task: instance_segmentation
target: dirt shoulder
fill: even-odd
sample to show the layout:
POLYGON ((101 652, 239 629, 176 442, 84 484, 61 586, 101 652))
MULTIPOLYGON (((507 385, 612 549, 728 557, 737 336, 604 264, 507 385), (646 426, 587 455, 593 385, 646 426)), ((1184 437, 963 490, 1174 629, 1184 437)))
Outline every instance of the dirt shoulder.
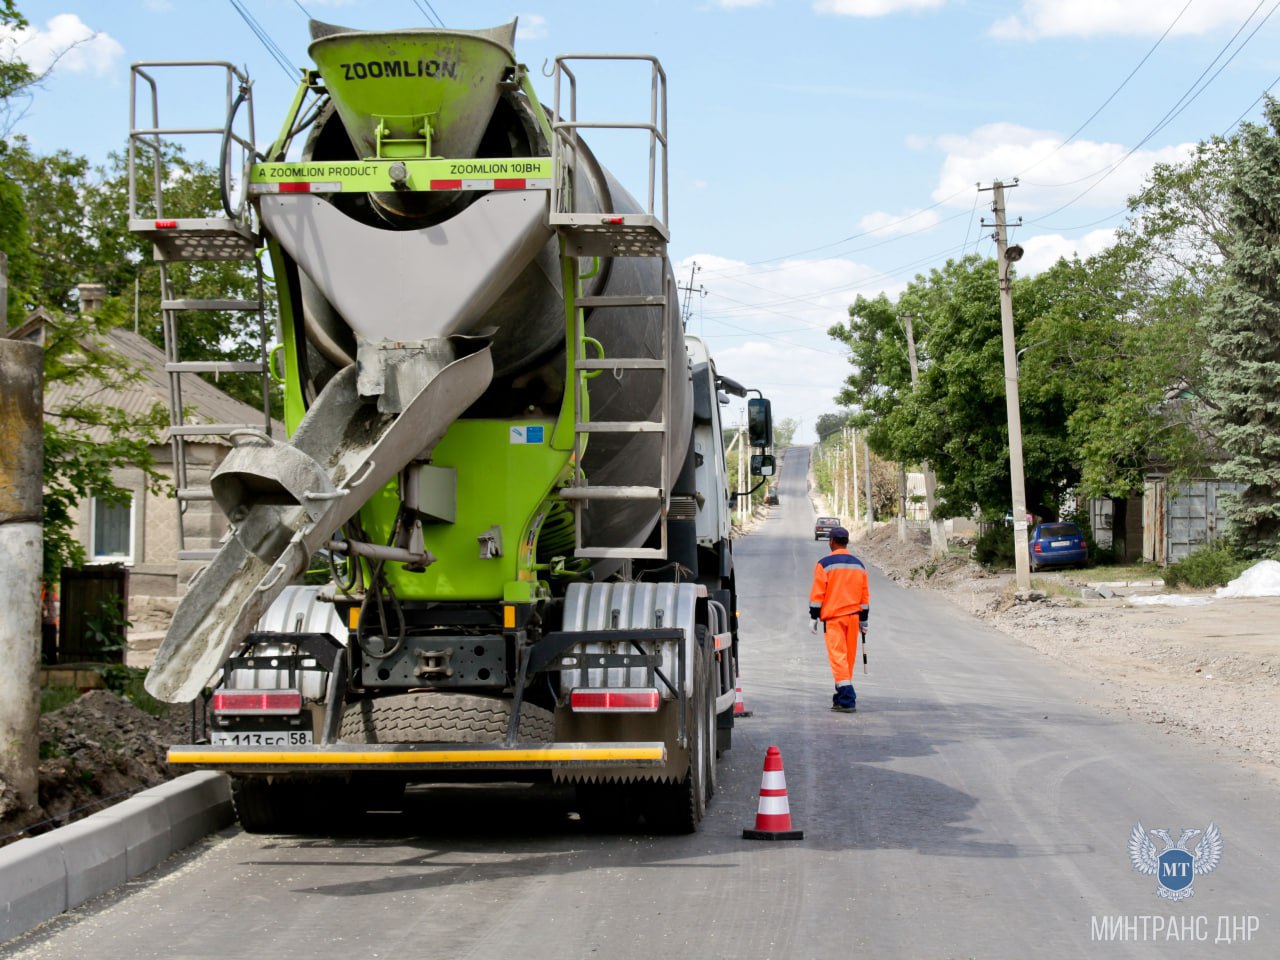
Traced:
POLYGON ((900 544, 895 526, 884 525, 867 538, 855 539, 850 548, 906 587, 937 591, 963 610, 1097 684, 1097 704, 1108 711, 1166 727, 1172 732, 1225 748, 1243 762, 1255 763, 1280 781, 1280 640, 1273 624, 1280 620, 1280 598, 1219 599, 1210 591, 1176 594, 1208 602, 1180 606, 1135 605, 1132 596, 1166 594, 1162 586, 1144 582, 1109 585, 1113 598, 1083 598, 1106 577, 1105 568, 1037 573, 1031 586, 1049 595, 1036 602, 1015 602, 1012 571, 993 575, 965 558, 951 557, 935 566, 930 562, 927 535, 921 533, 900 544))
POLYGON ((61 826, 99 811, 147 787, 157 785, 175 776, 165 759, 169 744, 190 739, 190 715, 185 709, 175 709, 168 718, 157 718, 143 711, 123 697, 106 690, 91 690, 67 705, 40 718, 39 802, 35 808, 22 809, 11 786, 0 781, 0 845, 61 826))

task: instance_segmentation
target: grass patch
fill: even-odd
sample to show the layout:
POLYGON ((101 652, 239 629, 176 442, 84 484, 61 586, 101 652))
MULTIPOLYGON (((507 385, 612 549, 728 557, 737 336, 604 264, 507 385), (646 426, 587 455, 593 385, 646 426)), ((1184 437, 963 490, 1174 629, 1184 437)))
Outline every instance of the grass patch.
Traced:
POLYGON ((1164 570, 1157 564, 1146 562, 1132 563, 1098 564, 1094 569, 1097 575, 1097 579, 1124 581, 1142 580, 1149 581, 1162 579, 1164 570))
POLYGON ((44 714, 53 712, 63 708, 76 700, 81 696, 81 692, 76 686, 56 685, 42 688, 40 692, 40 713, 44 714))
POLYGON ((1074 602, 1080 601, 1080 587, 1065 580, 1034 577, 1030 581, 1031 589, 1042 592, 1048 597, 1058 597, 1068 599, 1074 602))

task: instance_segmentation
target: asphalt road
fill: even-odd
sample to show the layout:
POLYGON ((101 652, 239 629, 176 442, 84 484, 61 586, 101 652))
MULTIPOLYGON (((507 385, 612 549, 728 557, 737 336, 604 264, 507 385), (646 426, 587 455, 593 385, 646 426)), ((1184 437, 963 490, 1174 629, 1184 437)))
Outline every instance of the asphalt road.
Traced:
POLYGON ((543 787, 456 787, 416 796, 404 816, 372 819, 358 838, 262 838, 228 830, 146 879, 39 928, 0 956, 145 960, 152 958, 305 957, 309 960, 393 957, 497 958, 641 957, 784 958, 1274 957, 1280 954, 1279 787, 1235 758, 1163 733, 1159 727, 1112 719, 1091 706, 1091 686, 1062 674, 1053 662, 958 612, 937 596, 899 588, 873 572, 869 676, 858 673, 859 713, 830 713, 831 682, 820 640, 807 629, 807 590, 813 563, 826 549, 812 539, 813 512, 805 495, 806 450, 793 447, 784 459, 779 504, 756 532, 738 543, 744 698, 754 716, 739 722, 707 820, 696 836, 659 838, 591 834, 570 816, 569 795, 543 787), (1194 896, 1175 902, 1157 897, 1157 879, 1134 871, 1126 844, 1137 822, 1172 833, 1217 823, 1225 844, 1219 867, 1193 881, 1194 896), (794 825, 806 833, 802 842, 745 842, 740 832, 754 820, 763 757, 771 744, 781 747, 794 825))

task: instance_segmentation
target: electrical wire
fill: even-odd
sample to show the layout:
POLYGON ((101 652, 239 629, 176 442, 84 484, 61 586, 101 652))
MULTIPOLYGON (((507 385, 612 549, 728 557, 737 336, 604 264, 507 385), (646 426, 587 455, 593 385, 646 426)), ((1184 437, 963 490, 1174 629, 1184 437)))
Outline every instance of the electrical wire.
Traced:
POLYGON ((1188 0, 1158 39, 1119 85, 1087 119, 1081 124, 1065 139, 1052 150, 1026 168, 1017 176, 1022 180, 1025 174, 1050 158, 1074 140, 1118 95, 1164 41, 1195 0, 1188 0))
MULTIPOLYGON (((746 263, 745 266, 753 266, 785 260, 838 246, 845 243, 882 232, 900 224, 904 223, 947 203, 964 192, 964 188, 930 205, 898 219, 829 243, 806 249, 746 263)), ((887 239, 881 243, 886 243, 932 229, 948 221, 952 216, 922 228, 887 239)), ((845 253, 851 253, 883 245, 879 243, 845 253)), ((759 275, 759 273, 747 274, 740 275, 759 275)), ((723 274, 713 274, 724 278, 723 274)))
POLYGON ((267 32, 244 6, 242 0, 228 0, 232 6, 261 43, 291 79, 296 80, 300 73, 299 69, 294 66, 282 49, 277 45, 267 32))
POLYGON ((1230 126, 1223 131, 1222 135, 1225 139, 1232 130, 1236 129, 1241 123, 1276 86, 1280 84, 1280 76, 1278 76, 1250 105, 1230 126))
POLYGON ((428 0, 413 0, 414 4, 432 25, 445 29, 445 25, 433 8, 428 0))
POLYGON ((302 13, 310 19, 315 19, 298 0, 293 0, 294 3, 302 13))
POLYGON ((1232 46, 1267 0, 1259 0, 1258 4, 1225 45, 1191 85, 1150 131, 1116 162, 1088 176, 1100 175, 1091 185, 1067 202, 1038 218, 1027 222, 1027 224, 1039 224, 1073 205, 1094 190, 1150 140, 1196 100, 1244 48, 1280 6, 1280 0, 1264 16, 1245 39, 1203 84, 1200 83, 1214 66, 1232 46))
MULTIPOLYGON (((844 251, 842 255, 854 254, 876 249, 912 236, 927 232, 956 219, 967 215, 962 211, 948 217, 941 219, 926 226, 859 247, 844 251)), ((747 276, 757 277, 772 273, 785 271, 807 264, 786 264, 771 269, 758 271, 742 271, 738 273, 725 273, 712 270, 706 274, 707 278, 732 279, 747 276)), ((772 258, 768 260, 748 262, 743 266, 751 266, 756 264, 772 262, 780 258, 772 258)), ((903 223, 908 217, 876 229, 885 229, 895 223, 903 223)), ((871 231, 838 242, 842 243, 857 236, 867 236, 871 231)), ((957 196, 964 191, 959 191, 951 196, 957 196)), ((829 244, 833 246, 838 244, 829 244)), ((796 256, 801 254, 792 254, 796 256)))
MULTIPOLYGON (((1026 168, 1023 173, 1037 167, 1073 141, 1115 98, 1127 85, 1159 47, 1182 18, 1194 0, 1188 0, 1168 25, 1158 39, 1109 96, 1066 138, 1049 152, 1026 168)), ((872 229, 824 245, 774 257, 748 262, 746 266, 755 266, 801 256, 827 249, 891 228, 947 203, 965 191, 961 190, 907 216, 872 229)), ((963 249, 967 247, 969 234, 977 204, 977 197, 975 193, 974 209, 969 212, 969 224, 963 249)), ((757 275, 760 273, 744 274, 735 275, 719 274, 711 274, 724 279, 730 279, 736 276, 757 275)), ((921 230, 902 234, 903 238, 939 225, 934 224, 921 230)), ((1079 183, 1103 171, 1097 171, 1071 183, 1079 183)), ((847 253, 856 253, 874 247, 865 247, 858 250, 845 251, 847 253)), ((1060 186, 1069 184, 1053 185, 1060 186)))
MULTIPOLYGON (((980 191, 975 188, 973 206, 970 212, 966 229, 965 240, 961 247, 961 256, 964 257, 964 251, 968 245, 969 237, 974 221, 980 195, 980 191)), ((975 240, 975 252, 977 245, 978 240, 975 240)), ((978 234, 981 236, 981 226, 978 234)))
MULTIPOLYGON (((705 319, 738 330, 741 334, 705 334, 708 338, 716 336, 729 337, 742 335, 776 341, 784 345, 830 355, 832 350, 818 348, 786 339, 774 332, 763 332, 737 324, 725 318, 725 314, 712 312, 706 315, 705 319)), ((738 304, 742 309, 733 313, 769 313, 801 324, 809 330, 820 329, 825 325, 808 321, 789 313, 771 309, 766 305, 748 303, 713 291, 712 296, 738 304)), ((901 273, 913 271, 923 264, 935 262, 941 256, 956 252, 957 248, 952 247, 904 265, 891 272, 881 272, 875 277, 844 288, 851 290, 874 285, 901 273)), ((798 330, 785 332, 804 332, 798 330)))

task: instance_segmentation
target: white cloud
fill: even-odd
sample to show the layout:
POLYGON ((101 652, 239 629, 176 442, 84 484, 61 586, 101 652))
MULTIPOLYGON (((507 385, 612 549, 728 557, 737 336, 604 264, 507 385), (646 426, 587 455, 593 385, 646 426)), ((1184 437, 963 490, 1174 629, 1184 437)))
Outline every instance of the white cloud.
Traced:
POLYGON ((85 72, 100 76, 109 76, 117 71, 117 62, 124 52, 124 48, 108 34, 92 30, 74 14, 59 14, 48 21, 43 31, 31 25, 20 29, 6 28, 0 31, 0 57, 22 60, 35 74, 40 75, 56 64, 58 68, 74 72, 85 72))
POLYGON ((862 17, 866 18, 886 16, 905 11, 933 10, 944 6, 949 0, 814 0, 813 9, 818 14, 828 13, 840 16, 862 17))
POLYGON ((1057 234, 1031 236, 1018 240, 1026 252, 1017 265, 1017 272, 1024 276, 1035 275, 1050 267, 1060 259, 1077 257, 1085 259, 1098 253, 1113 245, 1117 239, 1114 229, 1099 229, 1073 239, 1057 234))
MULTIPOLYGON (((1108 35, 1160 36, 1169 26, 1183 4, 1169 0, 1069 0, 1024 0, 1021 12, 995 22, 990 29, 991 35, 1003 39, 1034 39, 1063 36, 1093 37, 1108 35)), ((1215 0, 1211 3, 1194 3, 1178 20, 1170 35, 1200 35, 1226 25, 1234 26, 1244 21, 1257 7, 1256 0, 1215 0)))
POLYGON ((1151 150, 1139 150, 1120 164, 1130 149, 1121 144, 1076 140, 1057 150, 1063 136, 1053 132, 1039 131, 1009 123, 988 124, 962 135, 944 135, 935 141, 946 153, 933 198, 958 209, 972 204, 974 185, 1022 175, 1023 179, 1009 205, 1022 213, 1049 211, 1076 198, 1094 182, 1099 184, 1076 204, 1083 208, 1121 207, 1138 188, 1156 162, 1178 162, 1189 156, 1194 144, 1182 144, 1151 150), (1120 163, 1105 180, 1098 180, 1098 173, 1120 163))
POLYGON ((874 232, 882 236, 889 236, 924 232, 937 225, 941 218, 937 210, 915 210, 899 214, 877 211, 862 217, 859 221, 859 226, 862 231, 869 233, 874 232))
POLYGON ((543 39, 549 36, 548 24, 546 18, 539 14, 523 13, 518 15, 518 28, 519 39, 523 41, 543 39))
POLYGON ((888 285, 886 279, 867 266, 847 260, 797 260, 751 265, 703 253, 686 258, 673 268, 683 284, 694 261, 702 268, 693 281, 707 290, 707 296, 694 301, 688 330, 705 338, 721 372, 750 387, 758 388, 773 401, 775 420, 790 417, 801 422, 797 442, 811 442, 817 416, 836 410, 835 396, 852 370, 844 347, 825 333, 830 327, 847 319, 847 309, 859 293, 873 297, 888 285))

